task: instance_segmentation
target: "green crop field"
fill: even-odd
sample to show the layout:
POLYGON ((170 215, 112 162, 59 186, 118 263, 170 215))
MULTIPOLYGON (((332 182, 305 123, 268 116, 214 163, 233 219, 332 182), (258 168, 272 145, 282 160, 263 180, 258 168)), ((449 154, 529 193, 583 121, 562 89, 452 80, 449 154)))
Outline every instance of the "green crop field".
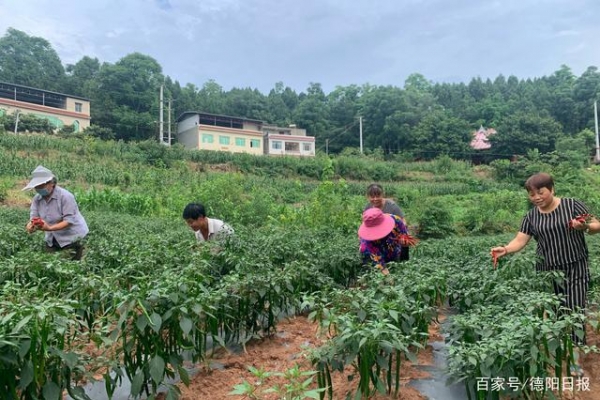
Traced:
MULTIPOLYGON (((525 382, 528 378, 562 376, 563 361, 570 363, 573 347, 569 333, 586 319, 595 327, 600 278, 600 239, 589 237, 591 268, 590 313, 561 319, 556 314, 558 300, 552 293, 552 275, 540 276, 533 271, 535 246, 502 260, 498 269, 491 268, 490 247, 506 243, 517 230, 528 205, 526 192, 521 188, 523 175, 542 167, 556 175, 558 195, 580 197, 596 213, 600 211, 597 170, 576 170, 535 160, 513 171, 511 165, 476 166, 444 157, 428 162, 405 163, 356 157, 276 158, 185 151, 147 142, 133 143, 4 134, 0 135, 0 325, 0 392, 8 399, 61 399, 65 390, 74 398, 86 398, 81 384, 102 373, 109 399, 125 374, 131 381, 131 396, 155 396, 160 385, 168 387, 167 399, 179 398, 179 390, 168 378, 190 382, 183 358, 202 363, 216 347, 274 333, 280 316, 305 311, 333 334, 331 340, 310 354, 320 398, 332 397, 331 373, 350 365, 356 369, 358 384, 356 398, 366 398, 376 392, 398 394, 402 361, 409 360, 427 343, 428 329, 442 304, 448 303, 458 312, 449 326, 448 375, 465 384, 472 399, 499 398, 500 393, 477 390, 478 378, 509 377, 525 382), (77 262, 41 252, 42 236, 25 232, 30 194, 20 191, 33 169, 40 164, 54 171, 60 184, 74 193, 90 228, 84 260, 77 262), (357 235, 367 184, 379 181, 406 212, 409 226, 422 239, 407 263, 392 265, 390 277, 361 267, 357 235), (195 200, 206 204, 211 215, 234 226, 236 237, 220 247, 198 244, 181 216, 184 205, 195 200)), ((551 394, 524 386, 518 390, 521 397, 541 399, 551 394)))

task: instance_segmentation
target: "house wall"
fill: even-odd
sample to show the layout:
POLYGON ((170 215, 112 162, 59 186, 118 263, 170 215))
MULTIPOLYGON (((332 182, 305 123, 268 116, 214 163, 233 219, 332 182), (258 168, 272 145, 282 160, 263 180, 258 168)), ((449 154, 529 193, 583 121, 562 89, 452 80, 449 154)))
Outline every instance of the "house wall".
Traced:
POLYGON ((273 155, 285 155, 308 156, 315 156, 315 138, 306 136, 276 135, 271 134, 267 136, 266 154, 273 155))
POLYGON ((257 155, 282 155, 315 156, 315 137, 306 136, 306 130, 293 127, 277 127, 273 125, 266 125, 259 121, 235 119, 236 127, 224 126, 217 125, 218 121, 227 123, 227 118, 235 117, 215 116, 214 120, 210 118, 212 114, 203 114, 203 120, 199 114, 188 113, 183 120, 179 121, 177 129, 179 143, 183 144, 186 148, 217 151, 225 151, 235 153, 245 153, 257 155), (293 132, 298 135, 289 135, 293 132))
POLYGON ((195 126, 191 126, 191 127, 183 131, 179 131, 177 136, 178 142, 185 146, 186 148, 195 150, 199 149, 199 134, 198 130, 195 126))
POLYGON ((3 98, 0 98, 0 108, 4 109, 4 113, 13 114, 18 110, 22 113, 31 114, 47 119, 58 129, 65 125, 79 125, 79 131, 80 131, 90 126, 90 102, 86 100, 67 98, 67 109, 62 109, 35 104, 3 98), (75 103, 81 104, 82 112, 75 112, 75 103))
POLYGON ((246 153, 258 155, 263 155, 263 136, 261 132, 250 130, 243 130, 230 128, 202 125, 198 125, 198 148, 207 150, 224 151, 235 153, 246 153))

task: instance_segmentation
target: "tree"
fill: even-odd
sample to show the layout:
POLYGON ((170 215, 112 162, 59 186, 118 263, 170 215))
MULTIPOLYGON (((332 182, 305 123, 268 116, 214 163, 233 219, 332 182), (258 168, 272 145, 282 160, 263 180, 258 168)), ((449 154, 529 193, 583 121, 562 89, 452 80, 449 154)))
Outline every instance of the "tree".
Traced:
POLYGON ((16 84, 47 90, 60 92, 64 89, 65 71, 60 59, 48 41, 42 38, 30 36, 23 32, 9 27, 6 34, 0 40, 0 80, 16 84))
POLYGON ((397 111, 406 107, 404 92, 399 88, 391 86, 377 86, 363 85, 359 112, 364 118, 364 144, 370 148, 382 147, 388 153, 397 150, 397 142, 396 138, 392 136, 395 132, 386 131, 386 122, 388 117, 397 111))
POLYGON ((592 66, 587 68, 585 72, 581 76, 575 83, 573 89, 573 97, 576 102, 574 116, 576 131, 593 127, 594 114, 593 111, 593 102, 598 99, 600 91, 600 74, 597 67, 592 66))
POLYGON ((537 149, 542 153, 553 151, 555 148, 555 142, 562 134, 562 128, 558 122, 548 115, 540 115, 524 112, 519 112, 501 122, 497 129, 497 133, 489 137, 494 153, 510 156, 516 154, 524 154, 530 150, 537 149))
POLYGON ((435 110, 425 115, 414 130, 414 135, 410 140, 409 148, 414 149, 415 154, 423 158, 430 159, 435 158, 441 155, 449 155, 455 158, 465 158, 470 154, 471 150, 469 145, 471 138, 471 131, 468 122, 452 115, 442 110, 435 110))
POLYGON ((67 88, 65 93, 91 98, 97 89, 97 80, 101 65, 98 59, 85 56, 74 65, 68 63, 66 70, 67 75, 65 87, 67 88))
POLYGON ((115 139, 136 140, 142 140, 156 137, 158 129, 157 123, 159 106, 159 89, 164 80, 160 65, 151 57, 137 53, 133 53, 124 57, 113 65, 105 63, 100 69, 98 76, 98 89, 92 99, 95 105, 92 109, 92 117, 97 125, 108 127, 115 131, 115 139))
POLYGON ((327 106, 326 97, 319 83, 310 83, 307 93, 303 97, 295 110, 293 117, 299 127, 306 129, 308 133, 318 137, 323 137, 328 128, 329 114, 327 106))
POLYGON ((283 126, 291 123, 291 110, 286 103, 283 96, 286 90, 292 90, 288 87, 284 89, 283 82, 277 82, 274 87, 269 93, 267 98, 267 102, 268 108, 272 117, 272 122, 279 126, 283 126))
POLYGON ((234 88, 224 95, 225 99, 225 114, 233 116, 237 116, 265 121, 271 121, 272 119, 268 109, 266 97, 256 89, 247 88, 243 89, 234 88))
POLYGON ((204 84, 202 88, 198 93, 199 107, 200 111, 218 114, 225 114, 225 96, 222 87, 212 79, 204 84))

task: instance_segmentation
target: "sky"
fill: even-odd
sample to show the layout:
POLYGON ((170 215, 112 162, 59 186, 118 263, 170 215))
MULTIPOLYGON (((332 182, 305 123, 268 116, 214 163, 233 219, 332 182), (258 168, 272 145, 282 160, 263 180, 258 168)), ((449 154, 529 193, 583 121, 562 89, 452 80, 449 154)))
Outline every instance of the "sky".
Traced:
POLYGON ((566 64, 578 77, 590 66, 600 66, 600 1, 596 0, 82 0, 0 0, 0 37, 11 27, 47 40, 57 52, 64 64, 74 64, 85 56, 96 57, 102 62, 114 63, 126 55, 136 52, 151 56, 162 66, 164 74, 184 86, 190 83, 200 88, 211 78, 225 89, 253 87, 266 95, 279 81, 300 93, 312 83, 319 83, 327 94, 339 86, 371 84, 402 87, 409 74, 419 73, 432 82, 468 82, 475 77, 495 79, 500 74, 525 79, 550 75, 566 64))

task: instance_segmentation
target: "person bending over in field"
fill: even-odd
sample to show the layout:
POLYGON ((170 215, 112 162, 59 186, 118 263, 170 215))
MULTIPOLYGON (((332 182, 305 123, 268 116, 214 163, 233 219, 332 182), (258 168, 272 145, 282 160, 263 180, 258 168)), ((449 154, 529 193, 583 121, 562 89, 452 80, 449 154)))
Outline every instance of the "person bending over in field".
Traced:
POLYGON ((389 274, 386 264, 395 261, 401 261, 402 247, 407 247, 416 244, 416 240, 409 236, 406 226, 400 217, 396 215, 383 213, 381 209, 377 208, 370 208, 363 212, 362 223, 358 231, 358 235, 360 239, 360 251, 364 264, 370 264, 381 270, 384 275, 389 274))
MULTIPOLYGON (((564 308, 572 311, 585 311, 589 279, 588 250, 584 233, 593 234, 600 232, 600 222, 589 214, 587 206, 577 199, 555 197, 553 177, 545 173, 531 175, 524 184, 533 207, 523 218, 520 229, 514 239, 504 246, 495 247, 491 249, 492 256, 498 258, 517 252, 524 248, 533 236, 537 242, 537 254, 536 271, 561 271, 564 275, 564 282, 554 283, 555 294, 562 298, 564 308)), ((570 371, 573 376, 582 376, 583 372, 579 363, 579 352, 576 351, 574 363, 570 371)), ((573 331, 572 338, 574 343, 581 345, 585 344, 585 337, 579 338, 573 331)))
MULTIPOLYGON (((383 187, 379 184, 373 183, 367 187, 366 196, 368 200, 363 212, 371 208, 379 208, 384 213, 395 215, 399 217, 406 226, 406 221, 404 212, 401 209, 392 199, 386 198, 383 187)), ((409 246, 401 246, 401 252, 398 261, 405 261, 409 260, 409 246)))
POLYGON ((207 217, 204 205, 197 203, 190 203, 183 209, 183 218, 189 227, 193 230, 198 241, 201 242, 216 240, 225 240, 235 232, 232 227, 220 220, 207 217))
POLYGON ((31 233, 40 230, 45 232, 45 252, 53 252, 66 250, 74 261, 82 258, 84 249, 83 240, 89 232, 87 224, 80 211, 72 193, 57 185, 57 178, 50 170, 39 165, 32 173, 32 178, 23 190, 35 189, 37 193, 32 200, 30 208, 30 220, 26 226, 27 233, 31 233))

